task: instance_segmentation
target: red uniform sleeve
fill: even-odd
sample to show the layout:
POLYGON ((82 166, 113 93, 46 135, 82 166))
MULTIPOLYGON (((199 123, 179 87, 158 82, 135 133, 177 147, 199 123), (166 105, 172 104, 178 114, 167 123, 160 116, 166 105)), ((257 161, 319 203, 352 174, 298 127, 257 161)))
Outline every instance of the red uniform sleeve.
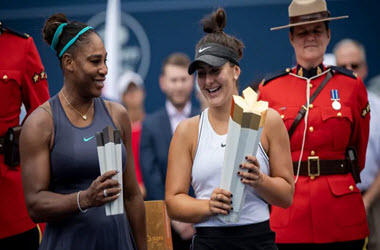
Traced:
POLYGON ((354 122, 353 125, 354 126, 351 138, 350 145, 355 147, 357 151, 360 169, 362 170, 365 164, 366 152, 368 141, 369 133, 370 109, 368 101, 366 88, 360 78, 358 78, 357 83, 356 89, 353 93, 354 95, 352 99, 357 105, 352 109, 354 122))
POLYGON ((26 117, 35 109, 40 105, 49 99, 49 93, 46 73, 41 61, 40 57, 33 40, 30 36, 26 44, 24 60, 24 73, 22 81, 22 100, 25 106, 27 113, 26 117))

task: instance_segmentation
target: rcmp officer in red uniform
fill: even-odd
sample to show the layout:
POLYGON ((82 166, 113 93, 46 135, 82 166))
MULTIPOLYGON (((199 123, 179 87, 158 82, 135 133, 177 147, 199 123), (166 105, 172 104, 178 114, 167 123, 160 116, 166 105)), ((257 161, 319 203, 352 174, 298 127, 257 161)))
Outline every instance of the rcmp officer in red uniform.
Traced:
POLYGON ((19 130, 15 128, 19 123, 20 108, 23 102, 25 106, 27 113, 26 117, 36 108, 49 98, 47 76, 32 38, 25 34, 21 34, 5 27, 0 22, 0 117, 0 197, 1 201, 0 212, 0 249, 38 249, 39 241, 39 230, 29 217, 26 207, 25 202, 21 179, 21 172, 19 164, 18 149, 18 140, 19 130))
POLYGON ((331 31, 328 26, 328 21, 347 17, 331 17, 324 0, 293 0, 289 7, 290 24, 272 29, 290 28, 289 37, 297 58, 297 66, 286 70, 264 81, 260 88, 260 99, 268 101, 270 106, 279 112, 287 128, 291 139, 291 151, 296 182, 293 204, 287 209, 272 206, 271 217, 271 228, 276 234, 276 239, 279 249, 363 249, 364 240, 368 235, 368 229, 364 207, 360 192, 355 183, 360 182, 359 172, 364 166, 369 130, 369 108, 366 90, 362 80, 351 71, 342 68, 323 66, 322 61, 331 36, 331 31))

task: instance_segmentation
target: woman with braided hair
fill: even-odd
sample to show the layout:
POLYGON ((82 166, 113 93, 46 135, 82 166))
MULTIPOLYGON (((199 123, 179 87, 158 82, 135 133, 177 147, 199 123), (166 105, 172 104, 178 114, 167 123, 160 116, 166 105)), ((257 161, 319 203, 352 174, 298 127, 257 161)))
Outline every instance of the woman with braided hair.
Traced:
POLYGON ((181 123, 175 132, 170 146, 166 184, 166 201, 169 215, 172 219, 195 224, 196 232, 193 238, 192 249, 277 249, 275 245, 275 236, 269 226, 269 211, 268 204, 273 204, 285 208, 291 205, 294 190, 289 141, 285 127, 278 113, 272 109, 268 110, 259 148, 256 156, 246 155, 247 162, 240 165, 242 170, 236 173, 247 187, 247 193, 245 203, 242 209, 240 220, 235 223, 226 222, 216 215, 226 215, 232 210, 234 205, 230 200, 233 195, 230 191, 219 188, 229 121, 232 96, 238 94, 238 80, 240 73, 239 60, 242 56, 244 46, 241 41, 223 32, 226 22, 226 12, 222 9, 218 9, 211 15, 203 20, 204 30, 207 34, 199 41, 196 47, 195 59, 188 68, 189 75, 197 71, 197 79, 200 90, 209 103, 209 108, 205 109, 201 115, 190 118, 181 123), (194 187, 196 199, 187 195, 190 184, 194 187))
POLYGON ((145 211, 142 196, 136 179, 131 146, 131 126, 127 111, 119 104, 103 100, 100 96, 107 73, 106 58, 107 54, 102 41, 97 33, 91 27, 79 22, 69 22, 64 14, 55 14, 46 21, 43 31, 44 39, 57 54, 63 73, 64 82, 61 91, 33 112, 25 123, 21 137, 21 154, 22 176, 26 202, 29 214, 34 222, 47 222, 40 249, 79 249, 146 249, 145 211), (121 131, 123 172, 121 173, 112 170, 100 175, 96 141, 93 136, 108 125, 121 131), (121 191, 119 182, 111 178, 117 174, 123 174, 123 193, 125 213, 106 216, 104 205, 117 199, 121 191))

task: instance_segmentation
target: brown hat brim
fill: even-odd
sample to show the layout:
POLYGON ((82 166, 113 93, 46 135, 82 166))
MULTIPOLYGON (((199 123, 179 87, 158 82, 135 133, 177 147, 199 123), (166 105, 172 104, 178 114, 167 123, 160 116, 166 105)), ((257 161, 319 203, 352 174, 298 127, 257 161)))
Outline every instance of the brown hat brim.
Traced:
POLYGON ((315 23, 329 21, 333 20, 344 19, 349 17, 347 14, 346 16, 332 17, 321 19, 309 21, 302 22, 291 24, 286 25, 282 26, 274 27, 270 29, 271 31, 276 30, 282 29, 290 27, 298 26, 302 25, 315 23))

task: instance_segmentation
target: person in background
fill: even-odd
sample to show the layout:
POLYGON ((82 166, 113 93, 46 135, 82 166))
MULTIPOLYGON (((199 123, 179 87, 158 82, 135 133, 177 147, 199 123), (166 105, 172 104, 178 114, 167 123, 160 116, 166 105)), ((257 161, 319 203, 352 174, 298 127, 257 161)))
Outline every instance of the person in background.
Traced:
POLYGON ((195 50, 195 59, 188 68, 189 75, 197 72, 197 82, 202 93, 209 103, 209 108, 205 109, 201 114, 187 119, 179 125, 173 137, 169 152, 169 160, 166 187, 166 201, 169 216, 174 219, 196 224, 196 233, 193 238, 192 249, 235 249, 249 249, 253 250, 268 249, 277 249, 275 245, 275 236, 269 226, 269 204, 280 206, 286 208, 291 204, 294 190, 294 185, 289 141, 285 127, 278 113, 272 109, 267 110, 265 121, 257 154, 245 156, 246 161, 240 164, 241 171, 236 173, 242 183, 246 185, 246 196, 243 208, 238 222, 225 222, 219 215, 227 215, 234 207, 231 198, 234 194, 220 187, 224 156, 231 110, 232 96, 238 94, 238 80, 241 72, 239 61, 243 55, 243 42, 223 31, 226 25, 226 12, 221 7, 203 20, 203 29, 206 33, 197 44, 195 50), (196 194, 195 199, 186 194, 191 184, 196 194))
POLYGON ((293 0, 288 8, 290 24, 272 29, 290 28, 288 37, 293 48, 297 62, 297 66, 282 71, 265 80, 260 87, 260 99, 269 102, 269 106, 277 110, 283 119, 289 133, 294 172, 296 180, 293 204, 287 210, 273 205, 271 213, 271 228, 276 232, 276 242, 279 249, 345 249, 362 249, 368 234, 368 228, 365 210, 360 191, 356 185, 360 180, 360 172, 364 167, 368 140, 370 115, 366 89, 362 81, 352 71, 338 67, 326 67, 322 62, 331 37, 330 21, 347 17, 332 17, 324 0, 293 0))
POLYGON ((43 38, 56 54, 63 72, 63 87, 57 94, 39 107, 29 116, 24 125, 20 140, 22 176, 26 204, 32 220, 36 222, 45 221, 47 223, 39 250, 114 249, 120 250, 147 249, 144 202, 136 179, 131 144, 131 128, 129 116, 125 108, 120 104, 103 100, 100 96, 108 70, 106 63, 106 52, 103 42, 92 27, 80 22, 73 21, 69 22, 64 14, 58 13, 48 18, 43 29, 43 38), (100 170, 95 135, 108 126, 120 130, 123 172, 112 170, 100 175, 100 170), (121 188, 120 183, 113 178, 116 174, 123 175, 123 213, 107 216, 104 205, 115 200, 120 196, 121 188))
POLYGON ((7 132, 20 124, 19 118, 21 105, 24 104, 26 112, 26 117, 30 115, 34 109, 44 102, 49 99, 47 76, 39 54, 34 43, 33 38, 26 34, 19 33, 5 26, 0 22, 0 125, 0 195, 1 199, 0 214, 0 249, 38 249, 41 233, 39 229, 29 216, 26 208, 21 178, 21 169, 19 164, 18 149, 18 140, 19 130, 13 129, 14 134, 7 132))
MULTIPOLYGON (((366 157, 365 168, 360 174, 361 182, 357 186, 362 192, 363 201, 366 209, 369 228, 369 232, 368 249, 380 249, 380 130, 378 129, 380 125, 380 97, 368 90, 368 99, 370 104, 371 110, 370 131, 366 157)), ((334 48, 334 52, 336 59, 337 66, 345 68, 354 71, 363 81, 367 78, 368 68, 366 61, 366 55, 364 46, 357 41, 350 39, 343 39, 336 44, 334 48)))
POLYGON ((120 77, 119 84, 120 101, 127 110, 131 121, 131 138, 132 148, 134 159, 135 165, 135 169, 137 180, 144 198, 146 197, 146 192, 142 177, 140 165, 139 160, 139 151, 141 134, 142 122, 145 116, 144 104, 145 96, 144 84, 142 78, 136 73, 131 71, 127 71, 120 77))
POLYGON ((363 45, 357 41, 350 39, 343 39, 337 43, 334 47, 333 51, 335 56, 337 66, 350 70, 357 74, 361 79, 364 83, 368 73, 368 68, 366 60, 366 54, 365 49, 363 45))
MULTIPOLYGON (((147 193, 146 200, 164 200, 165 196, 165 183, 168 160, 167 160, 170 143, 172 136, 178 124, 185 119, 199 113, 199 110, 192 105, 191 100, 191 96, 194 86, 194 78, 187 73, 187 69, 190 63, 189 57, 182 53, 171 53, 163 62, 159 80, 159 84, 162 91, 166 96, 165 106, 154 113, 147 116, 143 122, 141 135, 140 148, 140 161, 143 178, 147 193)), ((184 249, 188 250, 191 243, 190 240, 194 232, 192 224, 183 223, 172 221, 172 229, 173 246, 175 250, 184 249)))

